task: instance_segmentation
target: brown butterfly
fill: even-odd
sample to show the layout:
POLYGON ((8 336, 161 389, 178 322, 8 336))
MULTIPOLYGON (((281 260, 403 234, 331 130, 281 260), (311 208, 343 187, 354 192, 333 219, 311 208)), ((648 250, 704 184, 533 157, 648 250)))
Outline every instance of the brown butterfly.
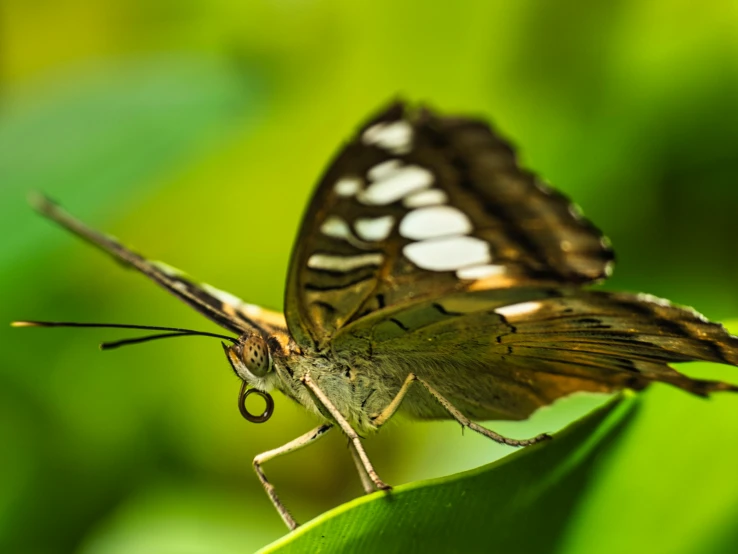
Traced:
POLYGON ((209 285, 199 284, 167 265, 148 260, 79 222, 45 197, 34 201, 39 212, 146 275, 236 337, 175 328, 127 325, 15 322, 17 326, 94 326, 159 330, 159 334, 103 344, 108 348, 160 338, 195 334, 221 337, 227 360, 242 383, 239 399, 240 412, 251 422, 266 422, 274 407, 269 391, 276 389, 325 419, 316 429, 278 448, 256 456, 252 465, 270 498, 290 530, 298 526, 261 470, 263 462, 310 444, 337 425, 348 438, 366 492, 389 488, 378 476, 364 450, 360 436, 378 430, 399 408, 418 418, 450 418, 498 442, 521 447, 548 438, 545 434, 526 440, 509 439, 479 425, 472 420, 525 419, 538 408, 576 391, 610 392, 626 388, 641 389, 653 382, 665 382, 701 396, 738 387, 723 382, 693 379, 669 367, 667 363, 700 360, 738 365, 738 339, 692 310, 650 296, 585 290, 582 286, 603 280, 611 273, 614 255, 606 239, 569 200, 517 165, 513 149, 484 122, 468 118, 440 116, 427 109, 411 110, 398 102, 364 125, 330 166, 314 194, 297 239, 287 279, 284 316, 244 302, 209 285), (268 402, 263 414, 248 412, 244 399, 255 392, 268 402))

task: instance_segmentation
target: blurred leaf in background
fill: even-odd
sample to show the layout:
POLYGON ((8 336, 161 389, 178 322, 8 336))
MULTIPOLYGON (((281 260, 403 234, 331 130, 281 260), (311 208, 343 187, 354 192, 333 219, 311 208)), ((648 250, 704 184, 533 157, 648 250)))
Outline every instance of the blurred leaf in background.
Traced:
MULTIPOLYGON (((131 322, 208 328, 210 324, 151 285, 33 215, 24 200, 29 189, 41 189, 98 228, 109 231, 154 259, 161 259, 253 302, 280 309, 287 262, 299 221, 315 181, 337 147, 367 115, 398 94, 444 110, 485 116, 519 145, 522 159, 582 205, 586 214, 612 238, 620 259, 609 288, 646 291, 693 306, 717 320, 738 316, 736 237, 738 230, 738 10, 729 2, 615 0, 607 3, 480 0, 453 3, 318 0, 258 1, 4 0, 0 8, 0 274, 4 294, 0 314, 5 321, 22 318, 131 322)), ((234 409, 237 386, 217 346, 201 338, 100 354, 94 344, 120 336, 109 331, 0 330, 0 550, 11 552, 249 552, 279 537, 285 530, 250 470, 253 455, 288 441, 315 424, 310 415, 280 398, 270 424, 246 427, 234 409)), ((733 524, 738 504, 731 463, 738 451, 735 397, 707 402, 658 386, 644 396, 644 408, 624 439, 629 455, 608 457, 580 500, 561 552, 596 551, 734 552, 738 541, 733 524), (699 501, 684 491, 706 491, 699 501)), ((509 451, 472 436, 461 437, 455 423, 393 425, 367 444, 382 477, 393 483, 438 476, 485 464, 509 451)), ((339 434, 271 465, 267 471, 301 521, 360 494, 361 487, 339 434)), ((495 429, 518 437, 558 427, 594 404, 575 398, 524 423, 493 424, 495 429)), ((736 369, 695 364, 686 371, 735 381, 736 369)))

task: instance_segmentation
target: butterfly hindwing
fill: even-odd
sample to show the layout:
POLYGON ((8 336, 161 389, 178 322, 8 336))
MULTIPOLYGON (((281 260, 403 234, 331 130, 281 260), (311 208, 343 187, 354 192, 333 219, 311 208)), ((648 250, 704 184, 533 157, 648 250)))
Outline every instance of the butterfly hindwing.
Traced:
MULTIPOLYGON (((735 386, 720 382, 692 379, 669 367, 667 363, 703 360, 738 365, 738 339, 693 311, 647 295, 556 289, 520 289, 508 300, 505 291, 466 292, 434 301, 422 301, 405 308, 378 312, 341 330, 332 343, 335 355, 397 387, 410 372, 420 375, 468 416, 480 419, 524 419, 540 407, 576 391, 609 392, 626 388, 640 389, 652 382, 665 382, 702 396, 718 390, 738 390, 735 386)), ((418 417, 446 417, 442 410, 416 395, 407 398, 405 408, 418 417)))
POLYGON ((580 215, 570 201, 518 166, 513 149, 484 123, 473 119, 439 117, 425 109, 413 114, 401 104, 395 104, 361 128, 356 137, 344 148, 323 177, 305 217, 292 258, 285 299, 287 323, 298 344, 324 348, 335 333, 345 325, 386 307, 426 298, 438 298, 459 291, 564 284, 582 284, 607 277, 614 255, 600 232, 580 215))

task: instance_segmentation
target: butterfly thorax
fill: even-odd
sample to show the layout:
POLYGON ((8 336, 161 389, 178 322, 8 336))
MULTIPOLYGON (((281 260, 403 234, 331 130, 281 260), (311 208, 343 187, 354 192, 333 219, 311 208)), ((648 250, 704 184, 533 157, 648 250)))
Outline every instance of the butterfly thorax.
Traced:
MULTIPOLYGON (((273 383, 278 390, 320 417, 330 420, 330 416, 315 400, 301 380, 308 374, 326 394, 341 413, 359 433, 373 432, 372 415, 379 411, 375 406, 383 400, 376 394, 376 384, 363 372, 355 371, 347 361, 336 359, 328 353, 320 353, 307 351, 297 352, 293 351, 282 356, 275 356, 274 365, 274 372, 278 377, 273 383)), ((388 395, 381 394, 382 398, 388 395)))

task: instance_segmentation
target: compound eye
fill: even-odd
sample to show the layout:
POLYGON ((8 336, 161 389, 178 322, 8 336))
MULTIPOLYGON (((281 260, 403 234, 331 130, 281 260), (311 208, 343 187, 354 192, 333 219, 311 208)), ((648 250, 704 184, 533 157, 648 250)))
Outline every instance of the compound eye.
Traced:
POLYGON ((246 340, 243 345, 242 360, 248 371, 257 377, 261 377, 267 374, 271 369, 271 358, 268 347, 263 338, 257 335, 253 335, 246 340))

